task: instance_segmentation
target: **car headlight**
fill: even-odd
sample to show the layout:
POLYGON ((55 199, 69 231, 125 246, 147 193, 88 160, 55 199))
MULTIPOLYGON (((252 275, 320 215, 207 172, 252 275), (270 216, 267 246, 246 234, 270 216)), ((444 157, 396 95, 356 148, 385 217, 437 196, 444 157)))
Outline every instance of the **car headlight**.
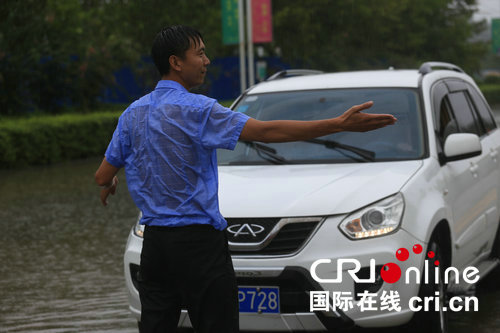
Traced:
POLYGON ((137 220, 133 230, 135 235, 141 238, 143 238, 144 230, 144 225, 142 225, 141 226, 140 221, 142 217, 142 212, 139 212, 137 220))
POLYGON ((339 226, 342 232, 352 239, 363 239, 386 235, 396 230, 399 226, 401 222, 404 210, 404 199, 401 193, 396 194, 373 204, 363 208, 349 215, 341 222, 339 226))

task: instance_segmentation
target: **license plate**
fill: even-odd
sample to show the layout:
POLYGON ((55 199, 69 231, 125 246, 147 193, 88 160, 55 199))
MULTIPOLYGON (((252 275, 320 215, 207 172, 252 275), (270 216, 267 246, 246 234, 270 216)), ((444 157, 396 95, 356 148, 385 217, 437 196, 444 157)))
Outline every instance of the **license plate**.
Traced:
POLYGON ((240 286, 238 291, 239 307, 239 311, 243 313, 279 313, 279 287, 253 287, 240 286))

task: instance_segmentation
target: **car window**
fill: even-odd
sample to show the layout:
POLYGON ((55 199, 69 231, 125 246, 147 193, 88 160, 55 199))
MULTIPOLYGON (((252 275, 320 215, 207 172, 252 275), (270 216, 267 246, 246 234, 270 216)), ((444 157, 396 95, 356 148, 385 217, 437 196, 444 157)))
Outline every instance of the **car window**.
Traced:
POLYGON ((468 91, 471 98, 476 111, 479 115, 483 125, 486 132, 490 132, 492 130, 496 129, 496 124, 492 114, 485 100, 480 95, 477 90, 473 87, 467 84, 468 91))
POLYGON ((449 93, 447 86, 442 81, 435 84, 432 88, 433 113, 433 118, 435 126, 435 130, 439 133, 439 128, 444 126, 440 122, 441 117, 440 113, 443 107, 442 102, 443 104, 443 98, 449 93))
POLYGON ((449 100, 451 108, 456 118, 459 130, 463 133, 471 133, 481 135, 480 129, 478 127, 475 118, 465 91, 456 91, 458 92, 453 92, 448 95, 449 100))
POLYGON ((454 116, 447 97, 445 96, 441 101, 440 108, 439 117, 440 115, 438 134, 442 147, 444 147, 444 143, 447 137, 451 134, 459 132, 458 124, 454 116))
POLYGON ((218 150, 218 164, 267 164, 278 161, 295 164, 365 162, 370 160, 383 161, 418 159, 425 155, 424 124, 417 90, 408 88, 359 88, 355 89, 333 89, 267 93, 255 95, 248 95, 241 99, 234 108, 236 112, 242 112, 257 120, 317 120, 338 117, 353 105, 372 100, 375 105, 364 112, 371 113, 391 113, 398 119, 396 124, 372 131, 362 133, 350 132, 342 132, 322 137, 319 141, 266 144, 268 154, 255 146, 240 142, 233 151, 218 150), (359 149, 375 158, 366 160, 366 154, 359 154, 359 149))

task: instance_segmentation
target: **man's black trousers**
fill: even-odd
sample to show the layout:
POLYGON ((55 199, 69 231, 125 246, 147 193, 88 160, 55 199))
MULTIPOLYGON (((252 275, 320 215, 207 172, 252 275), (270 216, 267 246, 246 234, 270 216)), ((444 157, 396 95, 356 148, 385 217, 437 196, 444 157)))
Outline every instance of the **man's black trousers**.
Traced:
POLYGON ((141 333, 164 332, 176 332, 182 306, 188 310, 189 317, 194 328, 197 333, 233 333, 239 331, 239 315, 237 287, 232 261, 228 249, 227 238, 224 231, 219 231, 208 225, 192 225, 181 227, 160 227, 146 226, 140 264, 139 289, 142 312, 139 327, 141 333))

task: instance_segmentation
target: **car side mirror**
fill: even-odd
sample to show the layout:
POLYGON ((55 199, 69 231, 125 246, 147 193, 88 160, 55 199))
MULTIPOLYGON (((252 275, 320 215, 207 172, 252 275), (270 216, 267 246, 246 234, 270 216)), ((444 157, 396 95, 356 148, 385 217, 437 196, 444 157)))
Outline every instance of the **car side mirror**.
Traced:
POLYGON ((480 155, 482 153, 482 149, 479 137, 475 134, 467 133, 456 133, 454 134, 450 134, 446 139, 444 146, 444 153, 445 161, 448 162, 460 160, 469 158, 480 155))

